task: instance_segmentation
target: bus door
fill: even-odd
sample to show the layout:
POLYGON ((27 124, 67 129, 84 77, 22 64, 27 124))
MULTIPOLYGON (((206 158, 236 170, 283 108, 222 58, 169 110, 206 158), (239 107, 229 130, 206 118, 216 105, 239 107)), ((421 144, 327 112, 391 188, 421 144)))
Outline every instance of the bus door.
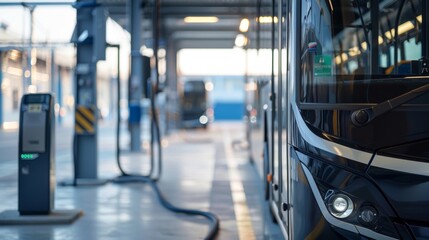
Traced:
POLYGON ((271 154, 272 192, 273 205, 276 207, 275 212, 279 213, 281 201, 281 155, 281 121, 278 120, 281 115, 281 107, 279 103, 281 103, 281 98, 279 95, 279 90, 281 86, 281 77, 279 74, 279 54, 278 50, 279 36, 279 25, 277 14, 279 7, 279 0, 272 0, 272 10, 271 33, 272 67, 271 80, 271 95, 270 99, 271 107, 271 122, 271 132, 270 136, 271 146, 271 154))
POLYGON ((284 226, 288 230, 289 219, 288 221, 289 199, 289 186, 288 182, 289 176, 288 172, 289 168, 289 146, 288 135, 289 99, 289 64, 290 48, 289 39, 290 13, 290 0, 279 0, 278 19, 282 19, 279 22, 279 42, 278 46, 279 50, 279 76, 280 80, 279 89, 279 108, 281 113, 278 117, 278 122, 280 123, 279 136, 280 158, 280 162, 281 162, 279 171, 281 182, 280 215, 284 226))

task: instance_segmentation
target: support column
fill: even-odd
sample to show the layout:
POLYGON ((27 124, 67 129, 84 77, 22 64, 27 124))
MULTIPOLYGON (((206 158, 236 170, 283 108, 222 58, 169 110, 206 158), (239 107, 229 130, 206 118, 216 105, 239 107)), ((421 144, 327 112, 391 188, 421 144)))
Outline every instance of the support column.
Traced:
MULTIPOLYGON (((27 6, 30 16, 30 30, 28 42, 28 47, 26 51, 22 50, 22 65, 23 69, 22 80, 22 93, 24 94, 28 92, 30 84, 31 86, 32 84, 32 52, 33 34, 34 26, 33 22, 34 18, 34 14, 35 6, 27 6)), ((24 43, 25 39, 23 39, 24 43)))
POLYGON ((56 99, 59 106, 59 113, 57 119, 59 126, 63 125, 62 124, 63 117, 61 115, 61 110, 63 106, 62 95, 62 77, 61 75, 62 71, 62 67, 59 65, 58 64, 57 75, 56 73, 57 79, 57 97, 56 99))
POLYGON ((91 0, 78 0, 77 19, 73 40, 76 44, 76 61, 77 61, 75 73, 76 79, 75 114, 75 144, 74 149, 75 179, 80 179, 97 180, 98 145, 97 136, 98 127, 97 94, 97 68, 96 68, 98 60, 104 59, 101 46, 105 45, 105 17, 102 8, 96 5, 96 2, 91 0), (103 40, 103 33, 104 35, 104 43, 103 40))
POLYGON ((171 129, 177 129, 180 116, 179 115, 179 106, 180 102, 178 90, 177 71, 177 49, 171 37, 167 42, 166 57, 166 65, 167 71, 166 69, 167 93, 168 95, 167 100, 170 102, 167 102, 167 112, 168 110, 167 116, 169 116, 167 120, 167 128, 166 130, 168 134, 171 129))
POLYGON ((2 88, 3 72, 3 65, 2 67, 3 59, 3 52, 0 51, 0 129, 4 128, 3 127, 3 92, 2 88))
POLYGON ((129 86, 129 129, 131 137, 131 151, 135 152, 141 150, 141 139, 140 135, 141 131, 141 109, 140 102, 142 98, 143 64, 142 56, 140 53, 142 33, 142 29, 143 13, 141 5, 141 0, 127 0, 128 29, 131 34, 131 70, 129 86))
POLYGON ((49 72, 50 70, 50 91, 54 93, 55 91, 56 93, 56 87, 57 83, 56 82, 57 80, 56 75, 55 58, 55 52, 54 48, 51 48, 50 51, 49 72))
POLYGON ((55 100, 59 107, 59 113, 58 111, 57 121, 60 126, 62 123, 61 109, 62 105, 62 93, 61 78, 60 73, 61 75, 61 66, 57 66, 55 62, 55 49, 53 48, 51 49, 50 66, 50 81, 51 79, 50 91, 55 93, 57 95, 56 96, 55 100))
POLYGON ((26 70, 25 70, 23 75, 25 79, 24 92, 28 92, 28 87, 32 85, 33 84, 32 77, 33 73, 32 62, 33 55, 32 57, 33 45, 32 47, 33 42, 34 22, 34 14, 35 6, 29 6, 30 20, 30 25, 29 42, 29 46, 27 52, 27 57, 26 70))

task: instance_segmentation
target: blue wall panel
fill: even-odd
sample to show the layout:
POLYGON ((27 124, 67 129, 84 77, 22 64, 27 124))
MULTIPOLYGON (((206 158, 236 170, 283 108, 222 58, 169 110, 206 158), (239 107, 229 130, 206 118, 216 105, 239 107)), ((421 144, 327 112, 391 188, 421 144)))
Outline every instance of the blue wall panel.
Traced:
POLYGON ((239 102, 218 102, 214 104, 214 117, 215 121, 222 120, 241 120, 243 119, 244 111, 243 113, 244 107, 243 103, 239 102))

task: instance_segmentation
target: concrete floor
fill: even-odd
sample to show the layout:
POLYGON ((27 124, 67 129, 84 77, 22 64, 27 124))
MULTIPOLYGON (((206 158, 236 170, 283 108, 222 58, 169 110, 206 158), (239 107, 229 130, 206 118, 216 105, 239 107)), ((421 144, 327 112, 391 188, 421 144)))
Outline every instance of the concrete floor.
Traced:
MULTIPOLYGON (((262 198, 262 182, 254 166, 249 163, 247 152, 243 150, 234 150, 231 145, 231 141, 244 139, 244 124, 228 122, 212 124, 207 130, 178 131, 163 139, 163 171, 159 186, 164 195, 176 206, 211 211, 219 216, 220 222, 219 239, 282 239, 279 227, 272 222, 262 198)), ((208 222, 205 218, 171 213, 161 206, 150 186, 142 183, 118 184, 109 183, 99 187, 56 187, 55 209, 82 209, 85 214, 72 224, 64 225, 0 226, 0 239, 92 239, 203 239, 208 229, 208 222)), ((17 209, 17 130, 7 131, 0 131, 0 212, 9 209, 17 209)), ((108 122, 99 126, 99 178, 110 179, 119 174, 115 160, 115 147, 114 128, 108 122)), ((72 178, 71 149, 71 126, 62 126, 57 128, 56 153, 56 175, 58 181, 72 178)), ((146 173, 150 156, 146 153, 131 153, 124 150, 120 156, 125 168, 134 172, 146 173)), ((129 141, 124 129, 121 139, 122 148, 125 149, 129 141)))

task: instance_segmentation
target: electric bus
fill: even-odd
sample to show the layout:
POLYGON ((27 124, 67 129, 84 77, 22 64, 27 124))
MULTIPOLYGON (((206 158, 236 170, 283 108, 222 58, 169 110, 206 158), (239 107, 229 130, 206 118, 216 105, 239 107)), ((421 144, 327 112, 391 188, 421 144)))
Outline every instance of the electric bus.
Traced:
POLYGON ((258 76, 248 105, 256 115, 248 124, 249 131, 250 155, 261 173, 265 188, 265 196, 273 217, 278 223, 286 239, 429 239, 429 34, 429 0, 258 0, 256 23, 249 35, 260 53, 269 48, 271 52, 271 73, 258 76))
POLYGON ((199 127, 206 128, 209 122, 208 109, 208 96, 207 91, 205 85, 205 81, 201 80, 186 80, 183 85, 183 90, 181 98, 182 114, 182 120, 181 118, 183 128, 192 128, 199 127))

